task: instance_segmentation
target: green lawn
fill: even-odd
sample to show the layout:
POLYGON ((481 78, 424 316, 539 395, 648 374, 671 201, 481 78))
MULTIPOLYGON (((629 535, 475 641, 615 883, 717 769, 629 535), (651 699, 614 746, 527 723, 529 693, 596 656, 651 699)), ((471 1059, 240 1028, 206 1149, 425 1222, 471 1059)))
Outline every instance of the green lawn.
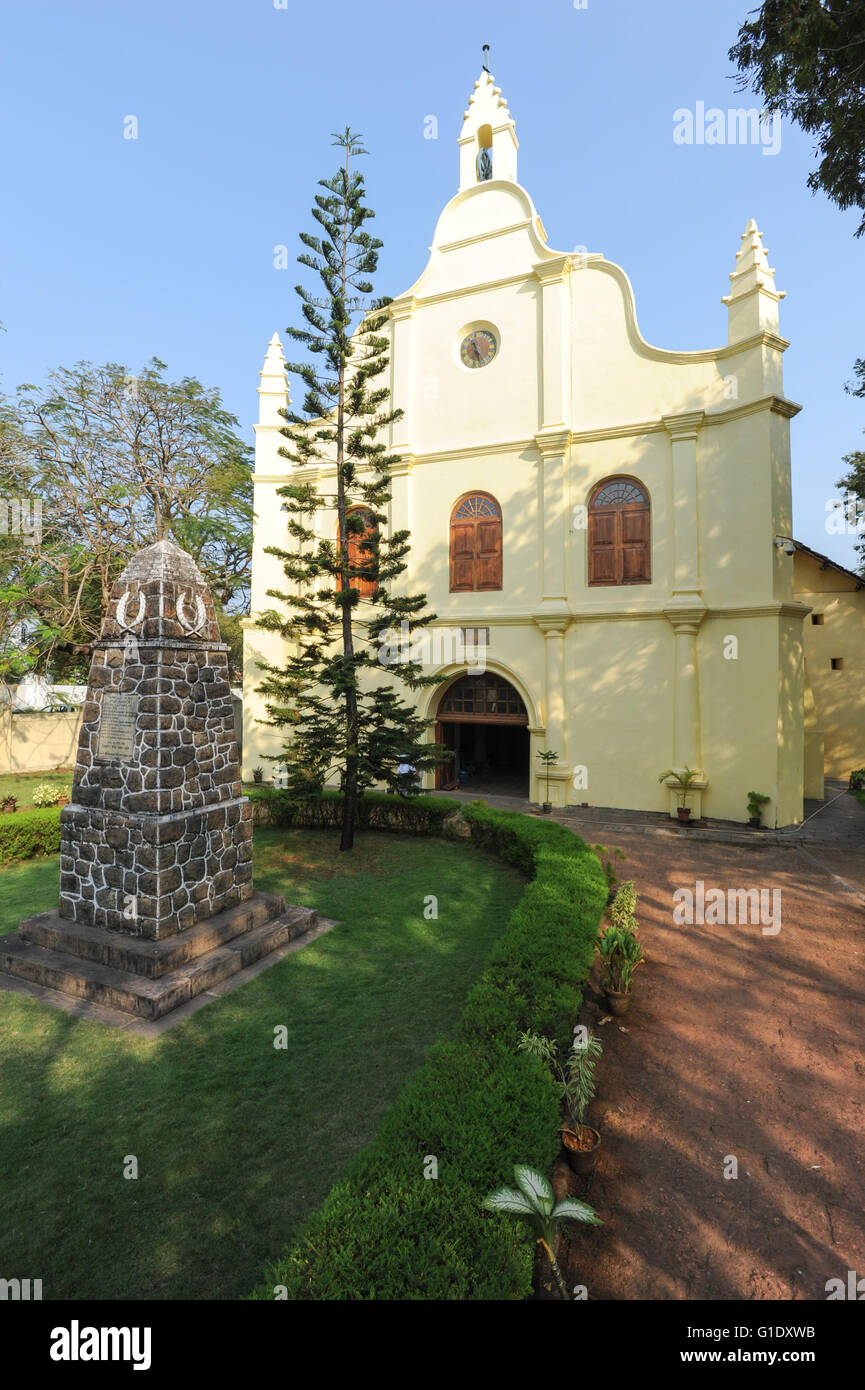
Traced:
POLYGON ((71 791, 73 773, 71 769, 52 772, 4 774, 0 775, 0 803, 5 796, 13 795, 17 798, 20 810, 32 806, 32 796, 36 787, 44 783, 60 788, 68 793, 71 791))
MULTIPOLYGON (((44 1299, 152 1298, 233 1299, 248 1293, 306 1216, 320 1203, 354 1152, 372 1138, 383 1114, 437 1036, 455 1024, 469 988, 523 888, 523 878, 498 860, 459 843, 384 834, 362 834, 352 855, 339 855, 333 832, 263 831, 256 833, 256 887, 284 892, 289 901, 313 905, 341 925, 152 1043, 72 1017, 20 996, 0 992, 0 1190, 0 1275, 43 1279, 44 1299), (137 1156, 139 1179, 123 1179, 125 1156, 137 1156), (274 1028, 288 1027, 289 1049, 274 1050, 274 1028), (424 920, 424 898, 438 897, 438 920, 424 920)), ((0 871, 0 930, 15 930, 20 915, 46 909, 57 901, 58 859, 53 856, 0 871)))

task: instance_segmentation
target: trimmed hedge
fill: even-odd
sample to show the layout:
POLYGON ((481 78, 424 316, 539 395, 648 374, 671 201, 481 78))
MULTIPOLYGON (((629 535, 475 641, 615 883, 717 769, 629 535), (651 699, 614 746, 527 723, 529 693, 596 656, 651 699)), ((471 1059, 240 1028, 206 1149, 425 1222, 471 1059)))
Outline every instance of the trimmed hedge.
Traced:
POLYGON ((531 1293, 534 1243, 523 1223, 482 1211, 483 1198, 510 1175, 518 1161, 547 1172, 556 1157, 560 1120, 557 1090, 547 1067, 516 1048, 518 1030, 534 1029, 568 1044, 607 898, 607 884, 598 859, 583 841, 561 826, 474 803, 461 807, 476 841, 532 876, 467 1003, 454 1037, 436 1043, 384 1121, 375 1140, 362 1151, 251 1297, 255 1299, 326 1300, 516 1300, 531 1293), (438 1177, 426 1178, 423 1172, 432 1157, 438 1161, 438 1177))
POLYGON ((0 814, 0 864, 5 864, 17 859, 25 859, 35 855, 60 853, 60 807, 54 806, 30 811, 0 814))
MULTIPOLYGON (((445 822, 455 812, 461 810, 461 803, 452 799, 422 796, 402 798, 367 791, 358 802, 357 830, 376 829, 424 835, 446 832, 445 822)), ((340 828, 344 796, 338 792, 326 791, 321 797, 301 802, 293 800, 287 792, 268 787, 254 787, 245 792, 252 803, 257 823, 282 828, 340 828)), ((60 848, 60 807, 49 807, 24 812, 0 813, 0 864, 37 855, 58 853, 60 848)))
MULTIPOLYGON (((357 803, 356 830, 375 829, 426 835, 440 833, 448 817, 461 808, 461 803, 453 799, 417 795, 404 798, 383 793, 365 791, 357 803)), ((289 792, 267 787, 256 787, 245 792, 253 804, 257 823, 283 828, 337 829, 341 827, 344 797, 340 791, 325 790, 320 796, 302 800, 294 799, 289 792)))

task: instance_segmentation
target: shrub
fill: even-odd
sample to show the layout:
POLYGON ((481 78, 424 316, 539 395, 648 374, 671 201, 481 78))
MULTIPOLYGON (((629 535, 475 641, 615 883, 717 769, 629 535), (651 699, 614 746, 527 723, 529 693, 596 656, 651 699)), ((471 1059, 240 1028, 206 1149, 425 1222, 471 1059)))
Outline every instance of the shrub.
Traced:
POLYGON ((60 848, 60 809, 56 807, 23 812, 0 819, 0 864, 5 864, 13 860, 28 858, 38 854, 49 854, 58 853, 60 848))
POLYGON ((763 806, 769 803, 771 799, 768 795, 761 794, 751 790, 747 795, 747 807, 749 818, 757 820, 761 819, 763 806))
POLYGON ((860 791, 865 790, 865 768, 855 770, 850 773, 848 786, 850 791, 860 791))
MULTIPOLYGON (((462 809, 462 804, 454 799, 422 796, 402 797, 366 791, 358 800, 356 828, 360 830, 374 829, 425 835, 443 832, 445 822, 454 812, 462 809)), ((247 794, 255 807, 260 808, 257 821, 281 828, 337 829, 341 827, 344 796, 340 791, 325 790, 321 795, 300 800, 287 791, 264 787, 250 789, 247 794)))
MULTIPOLYGON (((278 1259, 252 1297, 271 1300, 282 1286, 289 1300, 410 1299, 507 1300, 525 1298, 531 1290, 533 1243, 530 1232, 482 1210, 483 1198, 519 1163, 548 1171, 558 1150, 558 1094, 551 1074, 516 1046, 520 1032, 528 1029, 569 1040, 608 892, 601 864, 585 843, 562 826, 472 803, 462 808, 475 839, 532 877, 466 1003, 456 1035, 434 1045, 421 1069, 409 1080, 372 1143, 356 1157, 284 1256, 278 1259), (438 1161, 438 1179, 425 1179, 424 1166, 432 1156, 438 1161)), ((450 813, 457 803, 431 797, 430 802, 450 813)), ((423 816, 422 797, 406 802, 423 816)))

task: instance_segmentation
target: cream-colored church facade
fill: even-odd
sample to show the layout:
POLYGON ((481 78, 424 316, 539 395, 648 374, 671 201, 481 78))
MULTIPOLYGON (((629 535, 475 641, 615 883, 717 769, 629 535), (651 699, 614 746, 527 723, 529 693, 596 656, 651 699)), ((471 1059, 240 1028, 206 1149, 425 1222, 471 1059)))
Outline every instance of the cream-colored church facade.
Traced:
MULTIPOLYGON (((459 189, 440 215, 425 270, 389 309, 391 404, 405 412, 389 433, 394 467, 389 526, 412 532, 406 591, 425 591, 441 630, 487 644, 429 652, 428 670, 442 679, 416 697, 434 735, 461 721, 468 766, 478 762, 479 737, 509 740, 506 753, 532 801, 674 811, 676 801, 658 776, 667 768, 698 770, 691 813, 744 821, 749 790, 770 796, 763 821, 782 826, 802 819, 806 732, 802 626, 810 607, 796 600, 791 545, 790 421, 800 408, 784 396, 778 291, 756 223, 746 225, 727 293, 728 342, 699 352, 653 347, 640 335, 631 285, 623 269, 596 253, 551 250, 539 214, 517 178, 518 137, 505 100, 485 70, 474 87, 459 139, 459 189), (556 751, 548 788, 538 752, 556 751), (521 736, 496 732, 499 715, 522 728, 521 736)), ((280 638, 256 626, 256 613, 278 606, 266 591, 285 586, 280 564, 264 550, 288 542, 278 490, 290 476, 315 479, 329 492, 327 466, 298 469, 278 455, 288 388, 279 338, 273 335, 261 374, 255 467, 255 526, 251 613, 245 628, 244 777, 282 746, 279 732, 263 724, 259 660, 280 660, 280 638)), ((336 514, 323 514, 325 534, 335 534, 336 514)))

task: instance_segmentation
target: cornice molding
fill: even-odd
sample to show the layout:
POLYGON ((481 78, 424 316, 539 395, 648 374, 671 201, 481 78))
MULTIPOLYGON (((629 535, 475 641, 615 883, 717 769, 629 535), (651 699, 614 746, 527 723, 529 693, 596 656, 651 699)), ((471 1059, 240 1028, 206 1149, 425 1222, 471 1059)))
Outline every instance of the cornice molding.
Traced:
POLYGON ((534 444, 543 459, 562 455, 569 449, 571 441, 571 433, 567 425, 563 424, 547 425, 534 436, 534 444))
POLYGON ((521 272, 521 273, 479 283, 436 292, 427 295, 419 294, 416 298, 416 306, 421 307, 480 294, 514 285, 527 286, 537 289, 538 287, 531 272, 521 272))
MULTIPOLYGON (((776 395, 770 395, 723 410, 709 410, 702 413, 701 429, 732 423, 747 416, 768 410, 791 419, 802 410, 801 405, 776 395)), ((666 420, 676 421, 684 416, 664 416, 659 420, 651 420, 586 430, 572 430, 571 439, 572 444, 604 441, 610 439, 623 438, 659 432, 667 432, 666 420)))
POLYGON ((413 317, 417 307, 418 302, 414 295, 408 295, 394 300, 387 307, 387 314, 395 321, 400 321, 413 317))
POLYGON ((542 285, 559 282, 565 282, 572 267, 572 258, 570 254, 561 254, 551 260, 542 262, 533 266, 533 274, 542 285))
POLYGON ((694 411, 677 415, 663 416, 662 421, 665 428, 674 441, 695 439, 706 418, 704 411, 694 411))
POLYGON ((676 633, 682 632, 696 634, 700 625, 709 611, 707 607, 696 604, 671 604, 663 609, 663 615, 673 627, 676 633))
POLYGON ((518 232, 532 229, 532 217, 527 217, 511 224, 482 233, 469 236, 440 244, 437 249, 442 253, 446 253, 457 250, 488 240, 518 232))
MULTIPOLYGON (((457 612, 438 612, 436 622, 430 630, 474 626, 503 628, 510 627, 538 628, 543 631, 545 626, 565 625, 566 630, 587 623, 625 621, 672 621, 670 614, 682 614, 683 621, 700 626, 705 619, 745 619, 771 617, 805 617, 813 610, 809 605, 796 601, 778 601, 768 603, 710 606, 700 609, 673 607, 632 610, 572 610, 562 615, 543 615, 534 610, 515 610, 505 615, 479 611, 457 612)), ((258 621, 252 616, 241 619, 241 626, 245 628, 259 627, 258 621)))
POLYGON ((534 623, 541 631, 545 639, 554 638, 562 638, 573 620, 573 615, 569 613, 559 614, 536 614, 532 615, 534 623))
POLYGON ((413 471, 416 461, 414 455, 410 454, 406 454, 391 464, 390 471, 390 476, 395 477, 410 476, 413 471))

